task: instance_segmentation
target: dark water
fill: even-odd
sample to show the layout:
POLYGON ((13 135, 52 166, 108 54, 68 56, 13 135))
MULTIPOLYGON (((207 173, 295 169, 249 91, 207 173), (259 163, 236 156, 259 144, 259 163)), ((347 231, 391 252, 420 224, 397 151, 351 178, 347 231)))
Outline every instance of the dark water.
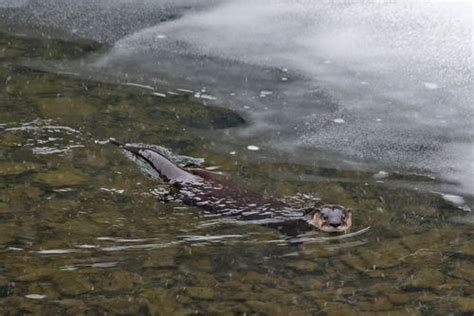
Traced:
POLYGON ((471 215, 462 209, 473 205, 471 197, 446 196, 432 191, 440 182, 427 176, 405 173, 377 173, 378 169, 359 171, 299 164, 280 153, 267 150, 250 151, 246 148, 256 140, 236 136, 251 123, 241 114, 220 107, 204 105, 184 91, 167 89, 165 95, 153 95, 151 89, 136 86, 107 84, 70 74, 52 73, 25 66, 37 61, 73 60, 93 51, 107 49, 95 43, 61 41, 0 32, 0 313, 5 314, 190 314, 333 315, 370 313, 387 315, 408 314, 473 314, 474 307, 474 247, 471 215), (214 215, 176 203, 161 203, 158 197, 168 187, 146 177, 113 146, 103 143, 109 136, 125 141, 161 144, 180 154, 206 158, 206 166, 216 166, 245 185, 266 195, 283 198, 296 205, 310 205, 319 201, 342 204, 354 208, 354 227, 348 234, 332 235, 315 231, 305 236, 307 243, 290 246, 277 231, 254 225, 240 225, 229 223, 214 215))

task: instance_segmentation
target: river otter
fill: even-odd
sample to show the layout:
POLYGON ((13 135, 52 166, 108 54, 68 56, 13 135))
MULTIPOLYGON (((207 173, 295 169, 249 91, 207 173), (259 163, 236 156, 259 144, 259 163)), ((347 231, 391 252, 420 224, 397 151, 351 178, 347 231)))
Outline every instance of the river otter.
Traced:
POLYGON ((193 162, 181 166, 173 154, 165 148, 153 145, 137 144, 122 144, 111 138, 110 142, 122 148, 129 158, 142 165, 147 172, 172 185, 176 189, 172 193, 173 198, 181 201, 185 204, 198 207, 210 212, 226 215, 238 220, 277 228, 287 235, 296 235, 300 230, 301 226, 314 227, 326 232, 344 232, 352 226, 352 210, 339 205, 324 205, 318 208, 306 209, 293 208, 281 201, 265 198, 258 194, 236 185, 225 175, 200 168, 192 167, 193 162))

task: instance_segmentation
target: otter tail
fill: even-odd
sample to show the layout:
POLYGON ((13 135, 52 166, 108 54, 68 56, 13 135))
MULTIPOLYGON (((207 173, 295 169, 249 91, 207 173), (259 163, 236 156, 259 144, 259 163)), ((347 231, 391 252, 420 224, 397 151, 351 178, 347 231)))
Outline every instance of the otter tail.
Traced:
POLYGON ((109 142, 112 144, 117 146, 123 150, 127 157, 139 165, 140 169, 141 169, 154 178, 160 178, 166 181, 187 182, 195 180, 196 176, 193 175, 179 166, 179 161, 173 153, 164 147, 154 145, 142 144, 130 144, 128 143, 124 144, 119 142, 113 138, 109 138, 109 142))
POLYGON ((139 146, 142 144, 134 144, 122 143, 118 141, 114 138, 109 138, 108 142, 119 147, 126 152, 129 152, 135 155, 141 156, 140 151, 140 150, 145 149, 147 148, 145 147, 139 146))

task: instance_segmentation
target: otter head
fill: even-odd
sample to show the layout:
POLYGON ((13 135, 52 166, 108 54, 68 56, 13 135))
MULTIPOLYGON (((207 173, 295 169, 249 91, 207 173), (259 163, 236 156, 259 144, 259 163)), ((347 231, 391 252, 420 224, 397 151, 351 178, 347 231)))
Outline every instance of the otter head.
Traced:
POLYGON ((349 229, 352 225, 352 210, 339 205, 324 205, 320 207, 309 211, 304 215, 304 219, 310 224, 325 232, 343 232, 349 229))

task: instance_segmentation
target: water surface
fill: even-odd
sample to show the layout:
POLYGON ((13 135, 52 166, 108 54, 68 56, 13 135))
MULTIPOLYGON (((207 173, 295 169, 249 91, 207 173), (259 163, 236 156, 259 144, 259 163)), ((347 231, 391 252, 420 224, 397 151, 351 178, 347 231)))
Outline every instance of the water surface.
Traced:
MULTIPOLYGON (((124 78, 111 80, 93 72, 70 68, 59 70, 63 64, 74 65, 110 51, 110 45, 99 40, 58 40, 10 30, 0 34, 0 194, 0 297, 2 313, 68 314, 293 314, 358 314, 362 313, 395 314, 471 314, 474 310, 474 250, 471 214, 467 210, 474 205, 470 194, 458 194, 455 183, 409 168, 382 170, 381 165, 365 161, 365 168, 357 168, 354 159, 340 165, 338 152, 298 149, 312 158, 301 161, 277 146, 265 146, 267 139, 288 140, 289 130, 263 130, 255 124, 255 116, 236 102, 223 102, 208 90, 203 91, 177 79, 149 82, 124 78), (124 141, 161 144, 180 154, 204 158, 206 166, 217 167, 244 185, 269 196, 285 199, 291 204, 308 206, 321 202, 342 204, 354 209, 354 228, 345 235, 332 235, 315 231, 303 236, 304 244, 290 245, 278 231, 258 226, 233 223, 212 214, 177 203, 162 203, 159 198, 169 187, 147 177, 114 147, 103 142, 111 136, 124 141)), ((346 116, 332 116, 339 107, 325 91, 319 91, 312 95, 331 118, 349 120, 346 116)), ((281 120, 278 115, 285 106, 281 102, 267 118, 276 126, 281 120)), ((275 92, 258 86, 256 99, 270 100, 275 92)), ((265 72, 253 79, 265 81, 266 76, 282 76, 282 69, 265 72)), ((253 103, 264 110, 267 101, 253 103)), ((312 107, 302 102, 302 113, 312 107)))

